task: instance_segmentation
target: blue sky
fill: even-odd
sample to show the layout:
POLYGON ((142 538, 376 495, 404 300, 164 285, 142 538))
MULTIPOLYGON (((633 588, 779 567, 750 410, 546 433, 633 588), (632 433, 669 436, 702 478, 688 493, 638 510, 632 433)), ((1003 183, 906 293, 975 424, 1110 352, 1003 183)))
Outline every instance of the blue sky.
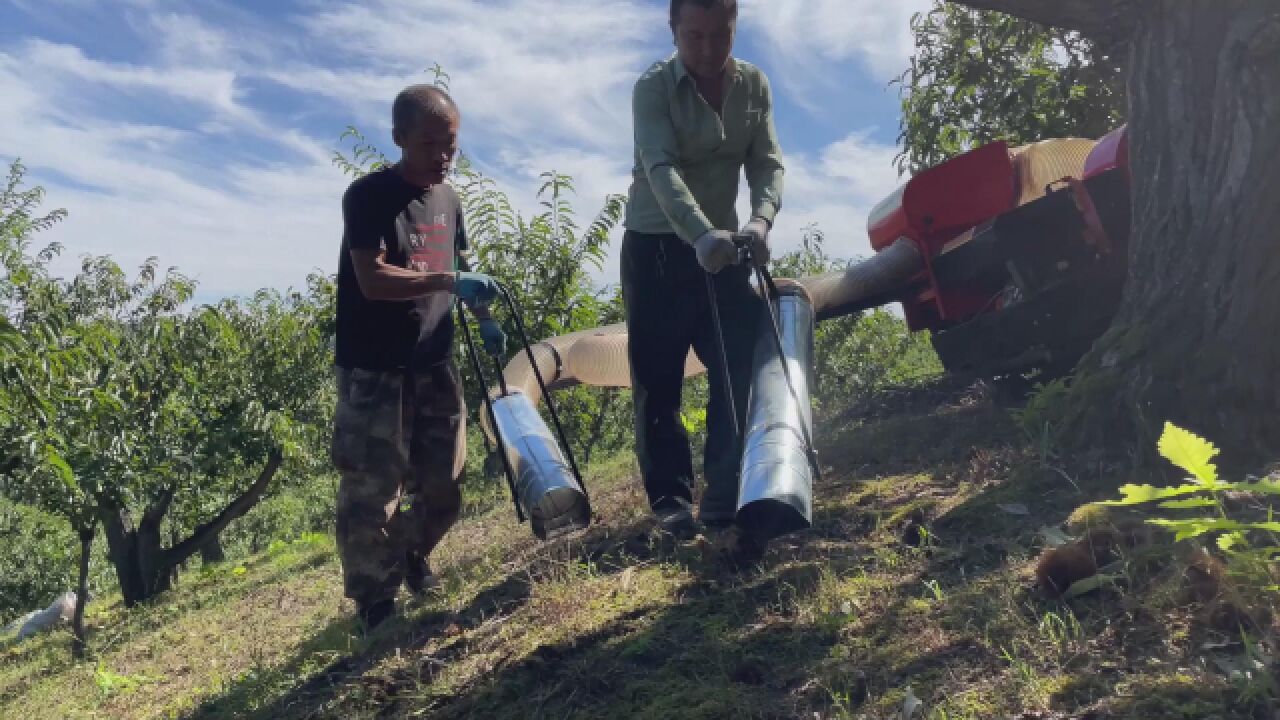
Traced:
MULTIPOLYGON (((626 192, 631 163, 629 89, 642 69, 671 52, 665 0, 281 0, 253 3, 212 0, 0 0, 0 161, 20 157, 48 192, 48 205, 67 208, 70 218, 43 238, 67 246, 60 269, 71 273, 83 253, 110 254, 131 267, 152 255, 200 280, 201 297, 248 293, 260 287, 298 286, 311 270, 334 271, 340 234, 339 198, 348 180, 329 162, 343 127, 354 124, 389 151, 389 100, 436 62, 446 69, 464 117, 462 146, 510 195, 517 208, 534 208, 538 173, 553 169, 576 177, 579 213, 593 216, 606 194, 626 192)), ((910 53, 909 19, 927 0, 742 0, 737 55, 763 67, 774 84, 778 128, 787 161, 787 189, 773 240, 782 251, 797 245, 803 227, 816 222, 836 255, 866 254, 865 212, 896 185, 897 91, 887 83, 906 67, 910 53)), ((617 281, 612 259, 599 274, 601 284, 617 281)))

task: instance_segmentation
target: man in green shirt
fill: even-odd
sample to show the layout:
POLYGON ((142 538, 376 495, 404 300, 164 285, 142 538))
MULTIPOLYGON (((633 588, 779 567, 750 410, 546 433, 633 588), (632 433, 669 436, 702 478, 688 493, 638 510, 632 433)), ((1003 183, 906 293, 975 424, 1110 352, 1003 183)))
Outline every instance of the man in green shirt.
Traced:
POLYGON ((670 21, 677 51, 670 59, 655 64, 636 82, 633 99, 635 165, 626 216, 621 268, 635 409, 637 453, 648 499, 664 530, 680 535, 693 534, 693 470, 689 439, 679 416, 684 363, 691 346, 708 369, 710 390, 704 463, 707 485, 700 502, 699 518, 704 525, 725 527, 734 521, 742 447, 733 430, 706 285, 706 273, 713 278, 739 427, 744 424, 754 343, 763 304, 750 285, 750 268, 738 264, 732 232, 739 227, 735 205, 741 172, 745 169, 751 196, 751 218, 740 231, 751 236, 752 255, 757 264, 769 261, 768 232, 780 207, 784 170, 772 114, 772 96, 766 76, 756 67, 731 56, 736 26, 737 0, 671 0, 670 21))

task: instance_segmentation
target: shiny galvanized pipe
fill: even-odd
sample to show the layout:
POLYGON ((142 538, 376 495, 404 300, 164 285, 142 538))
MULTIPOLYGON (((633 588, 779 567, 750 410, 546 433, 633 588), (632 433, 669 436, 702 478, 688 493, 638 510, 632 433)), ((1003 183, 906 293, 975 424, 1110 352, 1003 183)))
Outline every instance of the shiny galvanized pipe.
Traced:
POLYGON ((509 463, 515 474, 515 492, 536 536, 544 540, 590 526, 591 509, 587 498, 560 448, 530 398, 521 392, 514 391, 493 400, 493 411, 498 432, 502 438, 509 463))
POLYGON ((764 317, 754 354, 752 390, 748 409, 743 459, 740 476, 737 525, 762 541, 810 527, 812 519, 813 470, 802 427, 812 428, 810 393, 813 359, 814 310, 802 287, 784 288, 775 305, 782 345, 799 405, 788 386, 768 316, 764 317))

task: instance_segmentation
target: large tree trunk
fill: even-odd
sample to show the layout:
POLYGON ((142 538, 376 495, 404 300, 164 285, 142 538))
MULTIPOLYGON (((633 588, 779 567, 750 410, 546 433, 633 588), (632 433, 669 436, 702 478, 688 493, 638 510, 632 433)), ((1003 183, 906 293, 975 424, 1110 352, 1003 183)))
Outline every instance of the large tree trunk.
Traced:
POLYGON ((1064 420, 1070 437, 1087 444, 1148 455, 1165 420, 1214 438, 1237 464, 1272 459, 1280 452, 1280 332, 1280 24, 1280 6, 1271 0, 1151 0, 1142 3, 1089 0, 964 0, 965 4, 1008 11, 1032 19, 1096 32, 1105 13, 1108 33, 1123 32, 1131 46, 1129 87, 1133 206, 1129 275, 1120 310, 1111 327, 1079 365, 1064 420))
POLYGON ((108 556, 115 570, 123 601, 126 607, 132 607, 170 588, 171 567, 164 562, 160 522, 149 522, 147 517, 135 527, 130 513, 124 509, 111 509, 101 512, 101 518, 108 543, 108 556))
POLYGON ((127 608, 146 601, 171 588, 174 569, 196 553, 225 529, 230 522, 242 516, 260 500, 284 460, 279 449, 269 452, 267 461, 255 481, 211 520, 195 529, 190 537, 166 549, 162 546, 161 525, 173 499, 173 490, 165 491, 145 513, 136 528, 127 509, 103 509, 100 515, 108 540, 109 557, 116 571, 124 604, 127 608))
POLYGON ((1068 428, 1078 440, 1115 446, 1117 440, 1145 456, 1154 450, 1162 423, 1170 421, 1216 439, 1232 462, 1250 464, 1275 458, 1280 446, 1280 230, 1280 8, 1266 1, 1164 0, 1145 11, 1134 32, 1130 87, 1133 189, 1133 220, 1129 274, 1121 307, 1113 325, 1081 363, 1068 413, 1068 428))

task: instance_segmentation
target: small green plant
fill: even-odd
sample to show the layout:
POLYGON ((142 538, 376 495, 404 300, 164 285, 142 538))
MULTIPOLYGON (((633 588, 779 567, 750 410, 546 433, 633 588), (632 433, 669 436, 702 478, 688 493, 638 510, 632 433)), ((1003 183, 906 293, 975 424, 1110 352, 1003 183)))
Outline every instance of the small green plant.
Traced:
POLYGON ((928 580, 923 583, 926 588, 937 602, 943 602, 945 599, 945 592, 937 580, 928 580))
POLYGON ((158 681, 163 679, 144 675, 124 675, 115 672, 101 663, 96 666, 94 673, 94 682, 97 687, 104 697, 111 697, 122 694, 127 694, 136 690, 142 685, 158 681))
POLYGON ((1059 649, 1064 649, 1074 641, 1080 638, 1082 630, 1079 621, 1069 607, 1059 612, 1046 612, 1038 624, 1038 630, 1042 638, 1050 645, 1059 649))
POLYGON ((707 412, 705 407, 692 407, 682 410, 680 417, 682 424, 687 432, 691 435, 699 434, 705 432, 707 417, 707 412))
POLYGON ((1046 383, 1038 384, 1034 393, 1023 408, 1014 410, 1012 414, 1016 423, 1038 450, 1041 464, 1047 464, 1058 441, 1055 423, 1058 411, 1064 402, 1070 390, 1067 378, 1060 378, 1046 383))
POLYGON ((1280 496, 1280 481, 1275 478, 1251 482, 1230 482, 1221 480, 1213 460, 1221 451, 1215 446, 1201 437, 1167 422, 1157 448, 1162 456, 1189 474, 1183 485, 1162 487, 1131 484, 1120 487, 1121 499, 1097 503, 1106 506, 1133 506, 1154 503, 1161 510, 1205 510, 1208 514, 1193 518, 1162 517, 1146 520, 1152 524, 1162 526, 1175 533, 1177 541, 1209 535, 1215 537, 1218 548, 1229 555, 1239 556, 1248 555, 1269 559, 1280 555, 1280 545, 1276 541, 1276 533, 1280 533, 1280 522, 1276 521, 1272 510, 1268 510, 1265 520, 1249 520, 1229 517, 1225 501, 1228 493, 1250 493, 1268 496, 1280 496))
POLYGON ((1013 673, 1014 678, 1024 697, 1039 700, 1045 696, 1044 687, 1044 681, 1039 671, 1032 662, 1020 656, 1014 649, 1000 645, 999 647, 1001 656, 1008 664, 1013 673))

